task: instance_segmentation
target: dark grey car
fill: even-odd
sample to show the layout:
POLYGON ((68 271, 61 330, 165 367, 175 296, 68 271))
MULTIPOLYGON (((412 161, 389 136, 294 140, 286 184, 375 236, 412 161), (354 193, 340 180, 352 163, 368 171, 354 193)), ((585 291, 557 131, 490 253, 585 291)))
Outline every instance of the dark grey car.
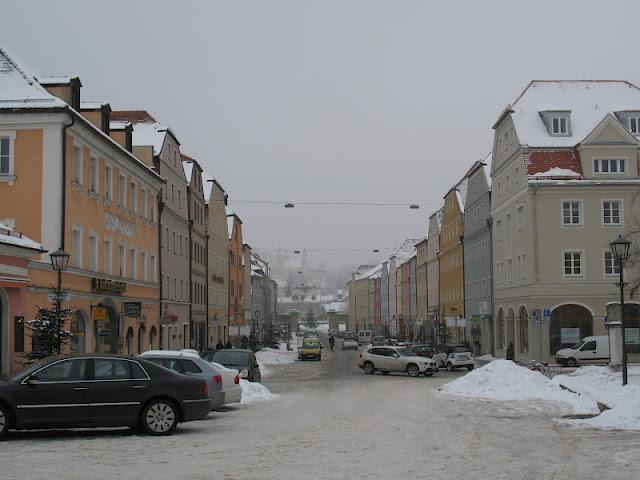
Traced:
POLYGON ((240 373, 240 378, 249 380, 251 382, 261 382, 261 375, 258 363, 254 352, 248 349, 224 349, 213 352, 204 353, 203 358, 208 361, 212 361, 223 365, 228 368, 237 369, 240 373))
POLYGON ((0 438, 10 429, 23 429, 128 426, 134 428, 142 427, 151 435, 166 435, 174 430, 178 422, 205 418, 211 409, 207 383, 202 379, 181 375, 147 361, 113 356, 81 355, 53 357, 44 360, 21 371, 5 382, 0 382, 0 438))

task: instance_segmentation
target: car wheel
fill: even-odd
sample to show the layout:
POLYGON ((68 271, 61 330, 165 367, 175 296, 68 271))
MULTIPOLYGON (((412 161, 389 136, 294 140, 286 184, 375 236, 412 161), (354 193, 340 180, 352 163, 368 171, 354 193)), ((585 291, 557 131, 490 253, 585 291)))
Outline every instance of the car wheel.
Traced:
POLYGON ((468 367, 467 365, 467 369, 470 371, 474 369, 474 366, 473 365, 469 365, 468 367))
POLYGON ((364 363, 363 368, 364 373, 369 374, 374 374, 375 370, 373 363, 372 363, 368 361, 364 363))
POLYGON ((414 364, 410 364, 407 368, 407 372, 410 377, 417 377, 421 374, 420 373, 418 366, 414 364))
POLYGON ((9 428, 10 423, 11 419, 9 411, 6 407, 0 404, 0 439, 4 437, 9 428))
POLYGON ((577 362, 576 359, 572 358, 568 358, 570 359, 567 359, 566 364, 569 367, 575 367, 577 366, 577 362))
POLYGON ((173 402, 165 399, 153 400, 143 409, 141 423, 147 433, 154 436, 170 434, 176 427, 178 422, 178 412, 173 402))
POLYGON ((453 372, 455 369, 451 362, 447 363, 447 369, 449 372, 453 372))

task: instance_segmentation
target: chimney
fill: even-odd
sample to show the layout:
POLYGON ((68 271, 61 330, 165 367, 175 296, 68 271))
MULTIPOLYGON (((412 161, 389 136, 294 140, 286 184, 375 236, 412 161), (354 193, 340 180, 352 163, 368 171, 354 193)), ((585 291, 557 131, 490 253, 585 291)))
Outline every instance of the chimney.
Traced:
POLYGON ((81 102, 79 111, 81 115, 95 126, 101 130, 108 136, 110 133, 110 120, 111 108, 108 103, 90 102, 81 102))
POLYGON ((75 109, 80 110, 80 90, 82 85, 78 76, 44 76, 37 78, 38 82, 51 94, 57 97, 65 102, 75 109))
POLYGON ((132 137, 133 133, 133 126, 130 122, 126 121, 114 121, 112 120, 109 125, 110 125, 110 131, 109 133, 110 137, 124 148, 131 153, 133 153, 132 137))

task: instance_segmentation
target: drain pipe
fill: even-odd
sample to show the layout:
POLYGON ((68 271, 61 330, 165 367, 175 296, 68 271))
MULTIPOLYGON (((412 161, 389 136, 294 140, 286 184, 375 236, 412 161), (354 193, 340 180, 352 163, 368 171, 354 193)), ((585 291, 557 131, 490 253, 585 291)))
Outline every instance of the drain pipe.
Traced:
POLYGON ((62 209, 61 214, 61 226, 60 245, 60 249, 64 251, 65 243, 66 212, 66 162, 67 158, 66 153, 66 148, 67 144, 66 140, 68 127, 69 128, 75 124, 75 116, 70 111, 71 121, 69 124, 65 124, 62 129, 62 194, 61 205, 62 209))

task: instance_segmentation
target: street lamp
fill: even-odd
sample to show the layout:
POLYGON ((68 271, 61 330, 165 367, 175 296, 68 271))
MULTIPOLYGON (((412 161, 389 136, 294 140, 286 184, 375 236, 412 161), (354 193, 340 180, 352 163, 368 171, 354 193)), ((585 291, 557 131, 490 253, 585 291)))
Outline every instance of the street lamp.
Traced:
POLYGON ((624 316, 624 286, 623 267, 628 257, 630 245, 631 242, 623 238, 620 234, 615 241, 611 242, 610 247, 619 269, 620 305, 620 315, 622 346, 622 380, 623 386, 627 384, 628 377, 627 374, 627 357, 624 316))
POLYGON ((57 353, 61 354, 61 338, 60 334, 61 324, 61 307, 62 285, 62 272, 66 271, 70 255, 62 250, 59 249, 49 255, 53 270, 57 272, 57 287, 55 292, 56 304, 57 328, 57 353))

